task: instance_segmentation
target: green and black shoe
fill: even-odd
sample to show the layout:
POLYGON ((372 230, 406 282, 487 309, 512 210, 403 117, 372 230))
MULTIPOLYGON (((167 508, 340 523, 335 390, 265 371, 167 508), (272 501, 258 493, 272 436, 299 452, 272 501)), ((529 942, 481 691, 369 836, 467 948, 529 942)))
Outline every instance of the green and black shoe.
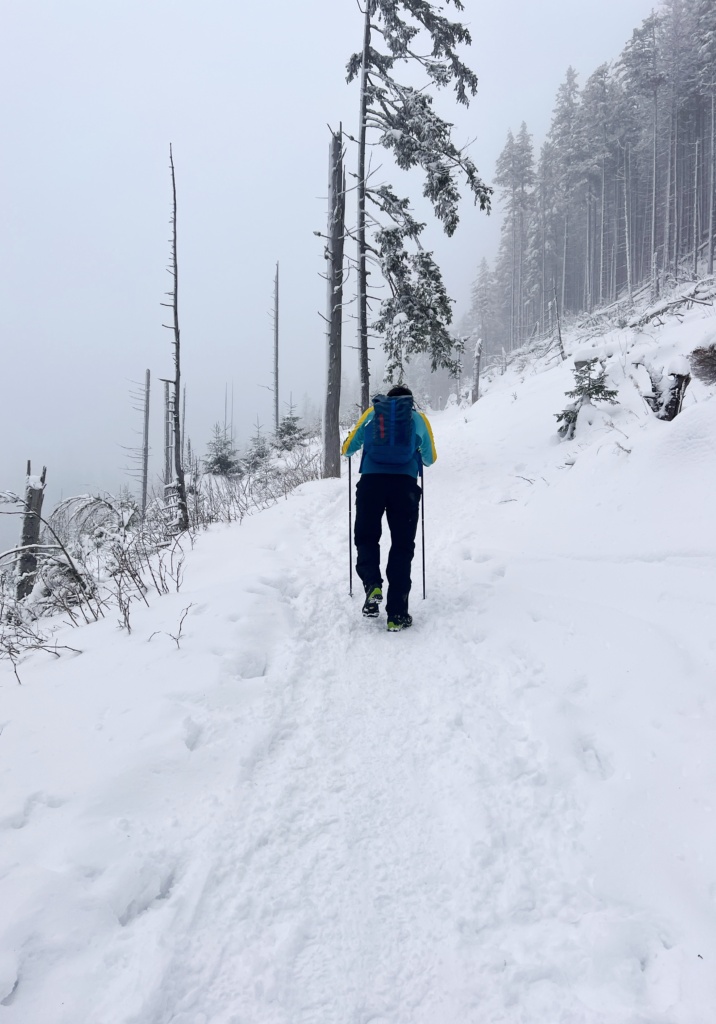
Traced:
POLYGON ((408 628, 412 625, 412 618, 410 614, 407 613, 403 614, 398 614, 388 617, 387 630, 392 632, 395 631, 399 631, 408 628))
POLYGON ((367 617, 378 617, 380 609, 379 606, 383 599, 382 588, 381 584, 366 586, 366 597, 362 609, 362 614, 367 617))

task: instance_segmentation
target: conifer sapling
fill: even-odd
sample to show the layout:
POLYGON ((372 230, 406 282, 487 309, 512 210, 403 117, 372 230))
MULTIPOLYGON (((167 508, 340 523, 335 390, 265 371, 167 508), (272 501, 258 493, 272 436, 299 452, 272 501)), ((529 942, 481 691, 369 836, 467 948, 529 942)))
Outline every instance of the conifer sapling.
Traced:
POLYGON ((605 367, 601 366, 598 372, 594 372, 598 361, 596 357, 591 360, 579 363, 574 370, 575 386, 572 390, 565 392, 566 396, 574 400, 562 411, 555 416, 559 425, 558 432, 564 439, 571 439, 574 435, 579 410, 585 405, 600 402, 606 402, 610 404, 616 404, 618 392, 607 387, 605 367))

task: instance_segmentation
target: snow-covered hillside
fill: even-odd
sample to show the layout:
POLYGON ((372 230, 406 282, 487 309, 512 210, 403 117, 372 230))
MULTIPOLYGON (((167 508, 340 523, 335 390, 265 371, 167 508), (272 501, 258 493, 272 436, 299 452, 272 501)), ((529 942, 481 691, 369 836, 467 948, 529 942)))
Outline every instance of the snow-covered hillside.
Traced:
POLYGON ((680 415, 671 424, 657 420, 637 391, 640 361, 662 367, 716 336, 715 308, 698 305, 679 320, 570 342, 604 356, 620 402, 579 423, 574 441, 559 441, 554 418, 572 384, 571 363, 507 370, 475 407, 431 414, 440 459, 426 474, 426 599, 413 587, 414 629, 397 635, 360 616, 360 597, 348 597, 348 480, 313 483, 239 526, 213 529, 197 538, 181 591, 133 610, 130 637, 109 620, 61 636, 83 653, 52 661, 40 653, 20 665, 21 687, 5 664, 0 679, 0 1024, 698 1024, 712 1024, 716 1011, 716 595, 716 390, 693 380, 680 415))

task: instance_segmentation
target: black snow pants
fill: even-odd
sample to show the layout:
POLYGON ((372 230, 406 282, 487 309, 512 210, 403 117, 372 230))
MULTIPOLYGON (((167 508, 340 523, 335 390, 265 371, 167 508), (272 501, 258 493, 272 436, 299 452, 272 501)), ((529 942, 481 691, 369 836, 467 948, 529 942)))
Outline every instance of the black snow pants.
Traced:
POLYGON ((421 495, 421 489, 415 478, 406 474, 365 473, 361 476, 356 487, 356 513, 354 535, 357 552, 356 572, 365 586, 383 583, 380 568, 380 541, 382 529, 382 516, 386 513, 391 536, 391 544, 386 571, 388 586, 386 609, 388 616, 407 614, 411 584, 411 565, 414 553, 421 495))

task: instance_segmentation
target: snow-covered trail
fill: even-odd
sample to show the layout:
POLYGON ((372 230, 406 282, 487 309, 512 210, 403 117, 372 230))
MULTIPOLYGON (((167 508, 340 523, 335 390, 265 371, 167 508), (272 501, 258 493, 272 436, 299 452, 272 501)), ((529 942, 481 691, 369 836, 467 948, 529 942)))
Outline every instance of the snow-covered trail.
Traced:
POLYGON ((589 909, 592 903, 560 868, 572 843, 555 811, 554 795, 546 785, 544 758, 514 704, 515 664, 485 662, 474 634, 480 606, 462 588, 442 611, 427 618, 428 603, 416 609, 416 626, 409 635, 387 635, 383 624, 361 619, 359 599, 340 599, 344 551, 336 525, 345 506, 343 487, 331 503, 304 498, 304 548, 296 553, 294 631, 286 640, 286 690, 266 753, 255 765, 222 835, 211 840, 219 852, 208 864, 209 887, 167 973, 151 1021, 207 1021, 360 1022, 472 1021, 488 1008, 518 1001, 529 1009, 511 975, 520 971, 502 937, 523 917, 519 946, 532 949, 539 980, 551 988, 575 945, 569 935, 560 936, 560 966, 545 952, 543 923, 558 907, 589 909))
MULTIPOLYGON (((135 766, 52 812, 71 832, 71 842, 45 827, 42 855, 30 841, 34 821, 11 841, 39 862, 44 889, 76 923, 52 939, 53 918, 29 900, 34 919, 16 942, 26 953, 0 968, 10 994, 0 1005, 5 1024, 300 1024, 710 1024, 714 1004, 716 845, 710 808, 688 788, 696 773, 714 778, 713 610, 708 571, 714 553, 652 543, 657 534, 623 517, 617 542, 603 543, 590 510, 596 492, 585 490, 579 465, 564 471, 564 450, 546 448, 525 411, 505 438, 492 433, 490 401, 464 414, 455 410, 435 419, 439 461, 426 475, 427 600, 422 602, 416 552, 411 630, 395 635, 360 615, 361 598, 347 596, 347 480, 306 485, 282 504, 236 527, 200 536, 181 594, 162 601, 166 630, 176 626, 177 610, 192 603, 180 649, 137 638, 157 628, 157 609, 139 609, 133 638, 115 637, 112 648, 128 681, 127 708, 90 712, 117 736, 129 714, 146 718, 135 766), (573 505, 563 530, 555 529, 553 491, 558 485, 573 505), (135 707, 161 678, 161 696, 135 707)), ((92 675, 108 656, 100 642, 73 663, 87 675, 82 704, 97 699, 92 675)), ((72 681, 72 662, 52 666, 54 684, 72 681)), ((65 694, 49 687, 50 708, 59 708, 65 694)), ((92 627, 107 642, 108 625, 92 627)))
MULTIPOLYGON (((184 929, 178 931, 156 994, 131 1021, 155 1024, 329 1024, 432 1024, 437 1021, 594 1022, 666 1021, 684 963, 675 964, 667 921, 651 918, 640 901, 620 892, 612 900, 592 884, 598 862, 584 845, 591 791, 607 784, 615 766, 591 730, 581 730, 579 706, 592 682, 584 648, 606 635, 633 642, 633 624, 623 625, 620 607, 604 607, 602 590, 562 603, 554 569, 520 551, 519 519, 505 495, 506 468, 500 448, 477 455, 457 416, 443 433, 443 458, 427 478, 429 600, 422 602, 418 581, 412 598, 415 625, 409 633, 394 636, 360 616, 360 597, 346 597, 346 483, 303 488, 289 537, 278 543, 286 574, 276 574, 287 625, 269 660, 272 702, 265 748, 246 771, 207 841, 204 888, 184 929), (545 677, 550 661, 563 664, 561 686, 545 677), (513 550, 496 554, 484 542, 510 538, 513 550), (523 619, 525 601, 536 636, 526 643, 523 619), (553 644, 562 653, 572 643, 572 656, 548 657, 553 644), (513 589, 506 582, 516 572, 524 579, 513 589), (572 704, 560 721, 554 707, 572 704)), ((566 578, 580 576, 579 559, 566 558, 566 578)), ((618 824, 604 842, 620 843, 618 824)), ((644 659, 638 642, 632 659, 644 659)))
MULTIPOLYGON (((543 921, 558 904, 578 905, 585 899, 558 869, 566 854, 562 823, 553 813, 554 795, 545 784, 545 761, 513 701, 515 664, 485 662, 475 630, 481 606, 451 579, 440 585, 444 595, 415 608, 416 625, 409 635, 387 635, 383 623, 362 620, 359 599, 345 595, 344 485, 326 503, 320 488, 305 489, 295 527, 292 576, 281 584, 291 623, 269 666, 274 704, 265 749, 250 766, 206 840, 204 888, 168 962, 155 998, 136 1015, 141 1021, 392 1021, 473 1020, 481 1010, 518 997, 509 979, 516 967, 498 935, 514 926, 512 914, 525 915, 523 942, 542 960, 543 921), (485 930, 492 935, 488 944, 477 938, 485 930)), ((546 983, 565 967, 547 964, 538 972, 546 983)), ((485 592, 495 569, 484 561, 485 592)))

